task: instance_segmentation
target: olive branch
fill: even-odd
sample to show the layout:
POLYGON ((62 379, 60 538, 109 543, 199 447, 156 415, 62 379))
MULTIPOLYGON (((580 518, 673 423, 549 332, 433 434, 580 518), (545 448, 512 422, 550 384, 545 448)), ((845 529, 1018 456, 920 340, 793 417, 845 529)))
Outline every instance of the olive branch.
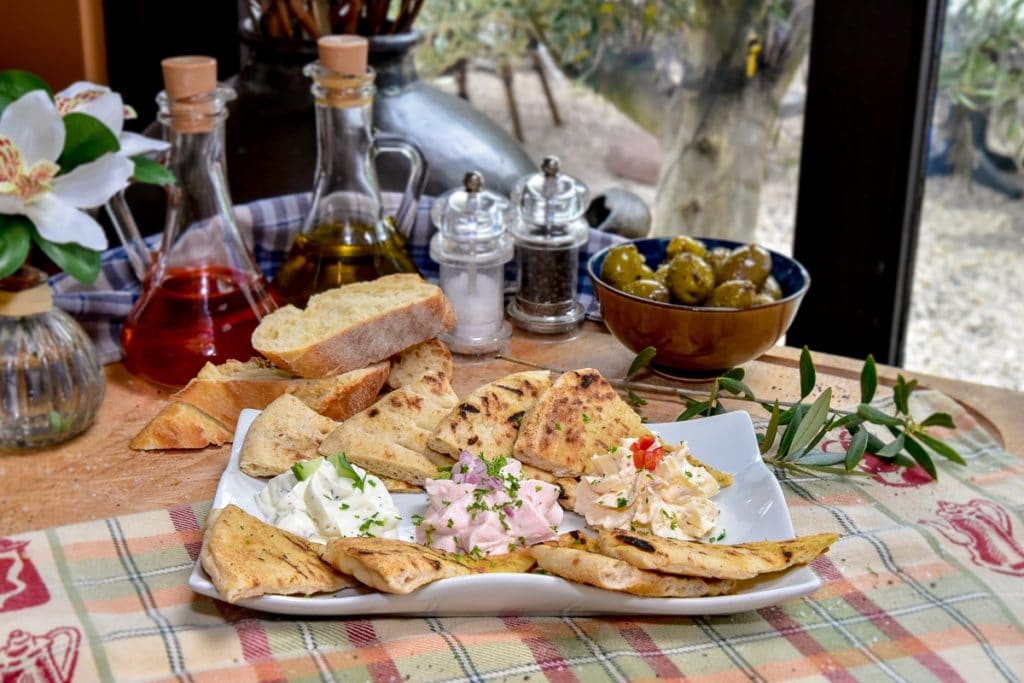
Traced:
MULTIPOLYGON (((745 372, 742 368, 733 368, 714 380, 709 390, 681 389, 637 382, 632 379, 650 364, 657 351, 649 346, 636 355, 624 379, 609 379, 609 384, 626 391, 627 400, 636 408, 647 403, 637 392, 677 396, 686 407, 674 420, 682 421, 721 414, 728 411, 722 400, 756 402, 770 414, 768 422, 757 434, 759 449, 766 463, 778 468, 818 476, 825 474, 865 474, 856 469, 867 452, 887 463, 901 467, 920 466, 936 481, 938 473, 932 453, 964 466, 965 460, 953 447, 927 432, 930 427, 955 428, 952 416, 936 411, 919 422, 914 419, 909 410, 910 397, 918 387, 917 380, 907 380, 900 374, 893 389, 894 414, 890 414, 871 404, 878 386, 877 369, 873 356, 867 356, 860 374, 860 402, 853 411, 832 407, 832 387, 827 387, 812 400, 808 400, 816 385, 816 370, 809 350, 804 346, 800 358, 800 400, 759 399, 743 380, 745 372), (825 453, 817 447, 830 432, 845 427, 852 437, 845 453, 825 453), (891 434, 892 440, 884 440, 868 429, 869 424, 877 426, 891 434)), ((498 354, 499 359, 556 372, 565 371, 498 354)))

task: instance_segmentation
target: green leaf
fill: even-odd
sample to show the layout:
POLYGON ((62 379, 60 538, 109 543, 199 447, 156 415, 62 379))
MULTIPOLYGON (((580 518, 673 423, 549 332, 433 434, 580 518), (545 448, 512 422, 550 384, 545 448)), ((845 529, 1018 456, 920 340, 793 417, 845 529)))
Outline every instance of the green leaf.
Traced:
POLYGON ((72 112, 63 117, 66 135, 64 148, 58 162, 64 174, 81 165, 92 161, 109 152, 117 152, 120 148, 118 141, 110 129, 97 119, 82 113, 72 112))
POLYGON ((869 422, 876 424, 890 426, 899 426, 903 424, 902 420, 896 417, 887 414, 871 405, 865 404, 859 404, 857 408, 857 415, 869 422))
MULTIPOLYGON (((908 435, 905 439, 905 445, 906 451, 910 453, 916 463, 922 467, 930 476, 934 480, 938 480, 938 474, 934 462, 922 446, 913 438, 908 435)), ((897 461, 897 464, 902 464, 897 461)))
POLYGON ((24 263, 28 256, 31 244, 31 236, 33 232, 33 225, 26 217, 20 216, 0 214, 0 278, 6 277, 14 273, 24 263))
POLYGON ((50 242, 40 236, 34 229, 31 238, 49 258, 62 270, 75 279, 85 284, 91 284, 96 280, 100 271, 101 252, 92 250, 74 243, 59 244, 50 242))
POLYGON ((898 375, 897 382, 893 389, 893 397, 898 413, 907 414, 909 413, 907 398, 908 400, 908 395, 905 380, 902 375, 898 375))
POLYGON ((861 403, 870 403, 874 396, 877 388, 877 369, 875 360, 870 353, 866 359, 862 369, 860 378, 861 396, 861 403))
POLYGON ((915 436, 927 446, 940 455, 960 465, 967 465, 962 457, 954 448, 930 435, 923 432, 916 432, 915 436))
POLYGON ((807 467, 812 467, 833 466, 844 462, 846 456, 842 453, 832 452, 827 452, 819 450, 810 450, 793 463, 795 464, 807 467))
POLYGON ((53 97, 50 87, 44 80, 32 73, 20 70, 8 70, 0 72, 0 113, 11 103, 27 93, 36 90, 44 90, 52 101, 53 97))
POLYGON ((783 432, 777 452, 777 458, 784 460, 787 458, 791 450, 791 446, 792 442, 806 411, 807 406, 802 405, 794 407, 788 424, 783 432))
POLYGON ((161 164, 144 156, 140 156, 130 157, 134 164, 133 180, 139 183, 157 185, 168 185, 175 184, 177 180, 173 173, 161 164))
POLYGON ((816 371, 808 347, 804 346, 802 350, 799 363, 800 367, 801 400, 809 395, 814 388, 816 380, 816 371))
POLYGON ((720 387, 735 395, 742 395, 753 400, 755 398, 751 389, 744 383, 738 380, 726 376, 722 376, 718 380, 720 387))
POLYGON ((630 389, 627 394, 627 398, 630 404, 634 407, 638 407, 646 405, 647 401, 641 397, 637 395, 630 389))
POLYGON ((675 421, 683 421, 688 420, 698 415, 706 410, 710 407, 710 401, 694 401, 681 413, 675 418, 675 421))
POLYGON ((879 457, 886 458, 893 457, 902 451, 903 451, 905 442, 905 434, 900 433, 893 441, 887 444, 875 454, 879 457))
POLYGON ((627 379, 632 377, 648 366, 656 354, 656 348, 648 346, 639 352, 632 362, 627 373, 627 379))
POLYGON ((719 403, 715 403, 711 408, 708 415, 720 415, 726 413, 726 409, 719 403))
POLYGON ((859 463, 862 459, 868 443, 869 435, 866 429, 860 429, 854 434, 846 453, 845 464, 847 471, 853 470, 859 463))
POLYGON ((745 371, 742 367, 737 367, 731 369, 724 373, 723 377, 733 379, 737 381, 741 381, 745 375, 745 371))
POLYGON ((762 455, 768 452, 775 441, 779 425, 779 403, 777 398, 772 407, 771 416, 764 435, 760 443, 759 450, 762 455))
POLYGON ((827 387, 810 407, 798 427, 790 445, 790 451, 794 453, 804 450, 813 445, 812 439, 827 421, 832 393, 831 387, 827 387))
POLYGON ((951 429, 955 429, 955 425, 952 416, 946 413, 937 412, 930 415, 920 423, 920 427, 928 427, 937 426, 951 429))

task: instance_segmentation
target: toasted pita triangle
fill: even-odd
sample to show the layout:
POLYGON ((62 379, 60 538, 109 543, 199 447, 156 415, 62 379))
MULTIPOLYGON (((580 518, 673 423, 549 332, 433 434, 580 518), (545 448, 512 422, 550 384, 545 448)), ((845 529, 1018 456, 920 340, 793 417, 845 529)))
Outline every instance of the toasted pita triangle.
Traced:
POLYGON ((201 564, 224 599, 233 603, 241 599, 266 594, 310 594, 335 591, 357 585, 353 578, 337 572, 320 558, 317 544, 267 524, 233 505, 209 513, 200 556, 201 564))
POLYGON ((674 540, 651 535, 637 535, 622 531, 602 531, 599 538, 600 553, 623 560, 638 568, 678 575, 731 579, 747 579, 762 574, 780 571, 795 565, 808 563, 826 551, 839 537, 834 533, 824 533, 781 541, 765 541, 730 545, 674 540))
POLYGON ((354 575, 358 580, 383 592, 402 594, 407 594, 426 584, 445 578, 473 573, 470 569, 451 559, 445 553, 417 544, 400 540, 376 538, 344 538, 331 540, 322 551, 322 558, 340 571, 354 575))

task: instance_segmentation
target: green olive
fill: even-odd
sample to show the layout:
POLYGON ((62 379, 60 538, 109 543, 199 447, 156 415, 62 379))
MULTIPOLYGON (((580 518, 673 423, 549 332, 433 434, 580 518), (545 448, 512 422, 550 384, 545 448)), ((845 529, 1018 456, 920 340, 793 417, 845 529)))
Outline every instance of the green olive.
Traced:
POLYGON ((733 251, 726 247, 715 247, 709 251, 705 257, 705 259, 711 266, 716 275, 716 280, 720 270, 733 251))
POLYGON ((751 282, 743 280, 729 280, 717 286, 706 303, 708 307, 725 308, 748 308, 755 304, 754 300, 757 293, 757 287, 751 282))
POLYGON ((630 282, 645 278, 649 275, 653 277, 653 272, 646 265, 644 258, 639 252, 635 244, 627 244, 612 248, 606 257, 601 270, 601 278, 613 286, 620 289, 630 282))
POLYGON ((707 249, 703 243, 689 236, 676 236, 671 239, 666 248, 666 258, 671 259, 681 253, 688 252, 704 258, 707 253, 707 249))
POLYGON ((757 245, 751 244, 734 249, 721 268, 716 274, 716 279, 719 283, 731 280, 746 280, 752 282, 756 289, 760 287, 771 273, 771 255, 767 250, 757 245))
POLYGON ((665 285, 654 279, 642 279, 627 284, 622 289, 624 292, 644 298, 666 303, 669 302, 669 291, 665 285))
POLYGON ((669 266, 667 286, 673 297, 683 304, 696 305, 705 299, 712 291, 715 283, 714 274, 710 265, 700 257, 688 252, 683 252, 673 258, 669 266))
POLYGON ((782 288, 778 282, 773 276, 769 275, 765 280, 761 288, 761 292, 769 296, 774 301, 781 299, 783 296, 782 288))
POLYGON ((668 275, 672 261, 668 259, 658 265, 658 267, 655 273, 655 279, 657 280, 667 287, 668 285, 668 275))

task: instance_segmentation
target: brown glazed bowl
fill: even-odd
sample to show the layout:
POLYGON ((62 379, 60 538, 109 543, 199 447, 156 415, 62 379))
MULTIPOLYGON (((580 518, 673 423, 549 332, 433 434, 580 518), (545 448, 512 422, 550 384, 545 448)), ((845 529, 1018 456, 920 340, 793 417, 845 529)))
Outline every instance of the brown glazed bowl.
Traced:
MULTIPOLYGON (((653 346, 657 352, 651 364, 652 369, 661 374, 681 378, 702 378, 714 376, 756 358, 776 344, 788 329, 810 284, 809 274, 799 262, 772 251, 772 274, 781 285, 783 299, 747 309, 709 308, 657 302, 623 292, 603 281, 600 276, 603 263, 610 249, 621 243, 604 249, 592 256, 588 263, 588 272, 601 308, 602 317, 611 334, 634 353, 653 346)), ((631 241, 654 269, 664 258, 669 238, 647 238, 631 241)), ((743 243, 709 238, 698 238, 710 249, 721 246, 735 248, 743 243)))

